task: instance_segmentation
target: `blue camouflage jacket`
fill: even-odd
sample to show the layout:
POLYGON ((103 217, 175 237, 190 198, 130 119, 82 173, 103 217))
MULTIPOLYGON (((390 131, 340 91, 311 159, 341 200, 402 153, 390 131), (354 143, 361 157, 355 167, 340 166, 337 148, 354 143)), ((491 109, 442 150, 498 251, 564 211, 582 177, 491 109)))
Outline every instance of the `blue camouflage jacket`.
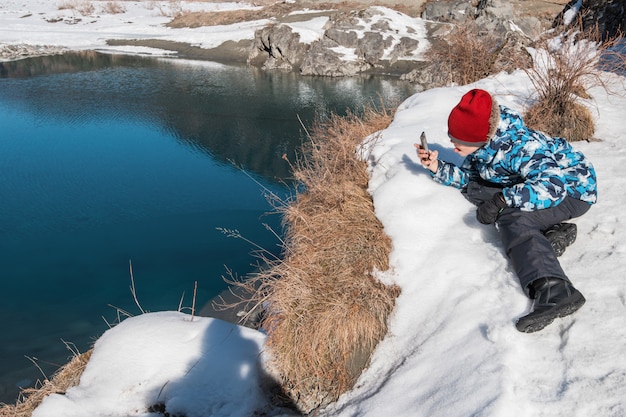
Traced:
POLYGON ((448 162, 439 160, 437 172, 431 174, 434 180, 439 183, 456 187, 462 190, 472 181, 487 182, 501 188, 507 205, 529 211, 552 207, 557 205, 568 195, 591 204, 595 203, 597 198, 596 176, 594 168, 582 153, 574 151, 570 144, 563 138, 553 138, 525 126, 520 114, 500 105, 500 121, 495 134, 485 145, 466 157, 460 167, 448 162))

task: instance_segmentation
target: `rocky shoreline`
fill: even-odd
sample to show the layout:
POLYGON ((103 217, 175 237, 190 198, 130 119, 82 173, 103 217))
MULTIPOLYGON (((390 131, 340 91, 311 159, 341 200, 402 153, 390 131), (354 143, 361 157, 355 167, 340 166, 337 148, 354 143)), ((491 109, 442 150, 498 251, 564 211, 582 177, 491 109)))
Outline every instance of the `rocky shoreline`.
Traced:
MULTIPOLYGON (((559 0, 550 1, 534 0, 490 0, 473 3, 462 0, 418 0, 413 2, 388 0, 357 0, 349 3, 332 0, 316 5, 305 0, 298 0, 292 3, 270 3, 268 7, 284 4, 263 28, 256 31, 253 39, 225 42, 215 48, 204 48, 185 43, 154 39, 109 39, 106 43, 110 46, 124 46, 147 47, 164 50, 179 58, 251 65, 268 70, 296 71, 303 75, 341 77, 365 73, 395 75, 419 83, 426 63, 420 58, 428 45, 439 41, 447 32, 451 25, 474 21, 482 31, 498 38, 515 34, 516 42, 522 46, 527 45, 555 24, 563 15, 564 11, 575 7, 575 1, 559 0), (310 21, 317 18, 326 18, 321 38, 313 42, 304 42, 293 28, 294 23, 310 21), (321 9, 311 11, 313 5, 321 9), (414 17, 421 17, 419 23, 414 17)), ((617 14, 613 0, 582 0, 581 17, 587 26, 598 24, 599 28, 609 30, 615 27, 626 26, 624 10, 617 14)), ((29 57, 64 53, 70 50, 61 46, 20 44, 0 45, 0 61, 10 61, 29 57)), ((193 20, 175 17, 170 24, 174 28, 211 25, 208 11, 205 15, 192 14, 193 20)))
MULTIPOLYGON (((562 8, 562 1, 547 3, 534 0, 493 0, 474 6, 463 0, 420 1, 395 3, 391 0, 381 0, 377 1, 361 0, 349 3, 332 0, 324 4, 337 8, 312 11, 306 9, 312 4, 299 0, 281 15, 273 17, 270 23, 257 31, 254 38, 236 42, 228 41, 217 47, 209 49, 181 43, 154 39, 108 39, 107 44, 111 46, 143 46, 174 52, 181 58, 253 65, 268 70, 283 70, 296 71, 304 75, 337 76, 349 76, 361 73, 386 73, 400 76, 424 65, 419 58, 427 46, 424 40, 423 26, 427 29, 426 39, 431 39, 441 35, 449 25, 482 15, 486 30, 493 31, 496 27, 493 22, 510 21, 530 37, 550 23, 548 19, 542 19, 521 10, 520 5, 529 8, 528 2, 550 6, 552 20, 562 8), (327 18, 321 39, 310 43, 303 41, 291 25, 320 17, 327 18), (403 16, 402 25, 397 26, 398 16, 403 16), (424 20, 417 23, 413 17, 420 17, 424 20), (307 13, 294 13, 293 10, 301 10, 307 13)), ((56 46, 19 44, 21 45, 0 45, 0 60, 5 61, 66 52, 66 48, 56 46)), ((183 19, 178 25, 186 24, 183 19)))
POLYGON ((15 45, 0 45, 0 62, 5 61, 12 61, 31 57, 40 56, 61 54, 70 51, 67 48, 49 45, 38 45, 19 44, 15 45))

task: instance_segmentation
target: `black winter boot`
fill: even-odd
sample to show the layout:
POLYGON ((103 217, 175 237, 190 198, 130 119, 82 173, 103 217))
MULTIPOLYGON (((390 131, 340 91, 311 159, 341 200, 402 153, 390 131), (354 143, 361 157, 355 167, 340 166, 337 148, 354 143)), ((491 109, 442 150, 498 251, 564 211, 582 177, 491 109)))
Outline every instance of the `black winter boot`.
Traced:
POLYGON ((577 235, 577 228, 576 224, 570 223, 559 223, 543 231, 544 236, 549 240, 555 252, 557 257, 560 257, 565 251, 567 247, 575 242, 577 235))
POLYGON ((549 277, 536 280, 531 283, 531 296, 534 300, 533 305, 529 314, 518 319, 516 326, 520 332, 530 333, 538 331, 550 324, 554 319, 572 314, 580 308, 586 301, 583 295, 568 282, 562 279, 549 277))

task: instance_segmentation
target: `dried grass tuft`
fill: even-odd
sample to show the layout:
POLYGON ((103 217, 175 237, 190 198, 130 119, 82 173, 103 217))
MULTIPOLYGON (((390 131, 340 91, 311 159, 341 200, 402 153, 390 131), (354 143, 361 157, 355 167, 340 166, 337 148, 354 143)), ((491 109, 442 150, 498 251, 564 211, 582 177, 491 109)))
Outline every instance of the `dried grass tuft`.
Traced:
POLYGON ((118 1, 110 1, 101 6, 102 13, 109 14, 121 14, 126 12, 126 10, 124 6, 118 1))
POLYGON ((439 72, 447 75, 444 85, 448 85, 453 83, 464 85, 480 80, 498 71, 502 65, 498 62, 501 60, 500 53, 509 41, 505 38, 501 39, 494 34, 483 29, 473 20, 453 25, 448 33, 440 42, 433 44, 426 54, 426 59, 437 66, 439 72))
POLYGON ((87 364, 92 353, 92 349, 84 353, 75 355, 72 360, 58 370, 50 380, 46 379, 40 386, 24 389, 15 405, 2 405, 0 408, 0 417, 30 417, 32 413, 41 403, 45 397, 51 394, 63 394, 71 387, 78 385, 81 376, 87 364))
POLYGON ((591 140, 594 134, 595 126, 593 118, 588 108, 581 104, 570 100, 561 102, 553 101, 548 98, 538 100, 526 113, 524 117, 528 126, 532 128, 546 133, 552 136, 557 136, 565 138, 570 141, 591 140))
POLYGON ((59 10, 73 10, 84 16, 88 16, 93 14, 95 12, 95 8, 91 2, 87 0, 65 0, 59 4, 58 7, 59 10))
POLYGON ((528 125, 534 129, 544 131, 550 135, 563 137, 571 141, 592 140, 595 129, 593 118, 588 108, 581 104, 581 99, 591 99, 588 90, 593 87, 602 86, 610 93, 610 89, 604 79, 606 72, 624 72, 624 54, 613 48, 621 42, 621 35, 608 40, 602 40, 597 28, 588 32, 574 28, 551 38, 540 39, 536 44, 537 52, 532 66, 524 69, 536 91, 536 100, 524 116, 528 125))
POLYGON ((387 111, 368 108, 361 117, 351 113, 343 117, 335 115, 316 123, 309 137, 310 141, 302 156, 293 164, 294 175, 301 188, 292 201, 279 209, 283 215, 286 231, 284 255, 282 260, 267 261, 269 266, 244 283, 255 293, 256 301, 266 307, 262 325, 268 332, 267 348, 271 358, 270 364, 285 392, 300 411, 307 413, 335 400, 344 392, 350 389, 367 363, 374 348, 387 332, 387 319, 395 304, 400 288, 383 285, 373 274, 387 269, 391 244, 374 212, 373 202, 367 190, 369 177, 364 159, 360 158, 362 141, 388 126, 392 117, 387 111))

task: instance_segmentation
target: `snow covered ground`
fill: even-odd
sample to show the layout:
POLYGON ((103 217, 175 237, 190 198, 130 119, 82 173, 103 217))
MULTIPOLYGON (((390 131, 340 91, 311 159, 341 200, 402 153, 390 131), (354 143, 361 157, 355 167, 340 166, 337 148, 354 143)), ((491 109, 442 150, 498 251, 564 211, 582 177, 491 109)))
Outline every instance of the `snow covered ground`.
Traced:
MULTIPOLYGON (((0 44, 19 44, 61 46, 76 50, 86 49, 102 51, 152 55, 168 55, 172 52, 152 48, 128 46, 110 46, 105 43, 110 39, 151 39, 181 42, 204 48, 214 48, 228 40, 237 41, 245 39, 254 39, 254 32, 267 24, 270 20, 260 20, 233 25, 192 28, 169 28, 165 26, 175 14, 181 11, 189 12, 204 11, 224 11, 236 9, 258 9, 252 3, 196 1, 156 1, 60 0, 56 1, 44 0, 3 0, 0 5, 0 44), (107 3, 115 3, 121 6, 125 12, 114 14, 107 11, 107 3), (93 5, 93 12, 86 15, 81 14, 85 3, 93 5)), ((300 24, 295 26, 297 30, 303 33, 303 39, 315 40, 315 33, 321 34, 321 27, 327 20, 312 19, 310 26, 300 24)))
MULTIPOLYGON (((626 93, 619 77, 612 79, 622 95, 609 95, 601 88, 591 89, 593 99, 587 102, 595 118, 597 142, 572 144, 593 162, 598 174, 599 202, 584 216, 578 220, 578 239, 560 259, 566 273, 588 300, 581 310, 533 334, 518 333, 513 322, 530 308, 502 251, 495 228, 477 223, 473 208, 457 190, 434 183, 418 162, 413 145, 423 130, 442 158, 458 162, 446 135, 446 117, 465 91, 475 87, 491 91, 501 104, 522 111, 531 95, 530 84, 523 72, 489 77, 473 85, 429 90, 408 98, 398 109, 392 124, 383 131, 373 153, 370 188, 377 214, 393 242, 391 270, 380 275, 383 281, 397 284, 403 289, 390 320, 390 330, 353 390, 323 412, 321 416, 494 417, 623 417, 626 413, 626 283, 623 270, 626 265, 626 228, 621 211, 626 203, 626 145, 626 93)), ((50 395, 34 413, 35 417, 131 416, 156 417, 163 414, 147 407, 162 403, 170 414, 190 417, 254 415, 255 410, 267 411, 258 384, 263 368, 264 334, 210 318, 192 317, 178 312, 155 312, 127 319, 103 335, 96 343, 94 353, 79 385, 62 395, 50 395)), ((161 26, 168 19, 136 2, 120 2, 137 13, 109 16, 119 22, 105 27, 104 18, 92 24, 45 23, 43 15, 62 14, 45 0, 4 0, 0 6, 0 43, 56 44, 78 49, 103 47, 103 40, 112 33, 163 37, 188 43, 199 32, 170 30, 161 26)), ((217 3, 192 3, 200 7, 227 7, 217 3)))
MULTIPOLYGON (((260 7, 249 2, 229 2, 160 0, 127 1, 91 0, 60 0, 56 1, 42 0, 4 0, 0 5, 0 45, 29 45, 33 46, 64 47, 75 50, 87 49, 105 52, 125 53, 160 56, 172 55, 176 52, 154 48, 135 46, 106 45, 108 40, 140 40, 144 39, 179 42, 206 49, 216 48, 226 41, 254 40, 255 31, 272 23, 271 19, 262 19, 230 25, 208 26, 193 28, 169 28, 165 26, 176 14, 184 12, 213 11, 217 12, 238 9, 256 10, 260 7), (112 13, 109 4, 116 4, 123 13, 112 13)), ((422 41, 411 54, 400 59, 418 59, 429 43, 425 40, 426 31, 423 22, 382 6, 379 15, 366 19, 357 19, 362 31, 371 30, 378 25, 389 28, 384 34, 394 39, 386 49, 383 59, 389 59, 389 54, 402 37, 422 37, 422 41)), ((291 13, 302 17, 283 24, 289 26, 293 32, 300 34, 300 43, 312 43, 322 37, 328 17, 317 15, 316 10, 305 9, 291 13)), ((346 61, 356 59, 354 51, 347 48, 340 48, 336 51, 344 56, 346 61)))

